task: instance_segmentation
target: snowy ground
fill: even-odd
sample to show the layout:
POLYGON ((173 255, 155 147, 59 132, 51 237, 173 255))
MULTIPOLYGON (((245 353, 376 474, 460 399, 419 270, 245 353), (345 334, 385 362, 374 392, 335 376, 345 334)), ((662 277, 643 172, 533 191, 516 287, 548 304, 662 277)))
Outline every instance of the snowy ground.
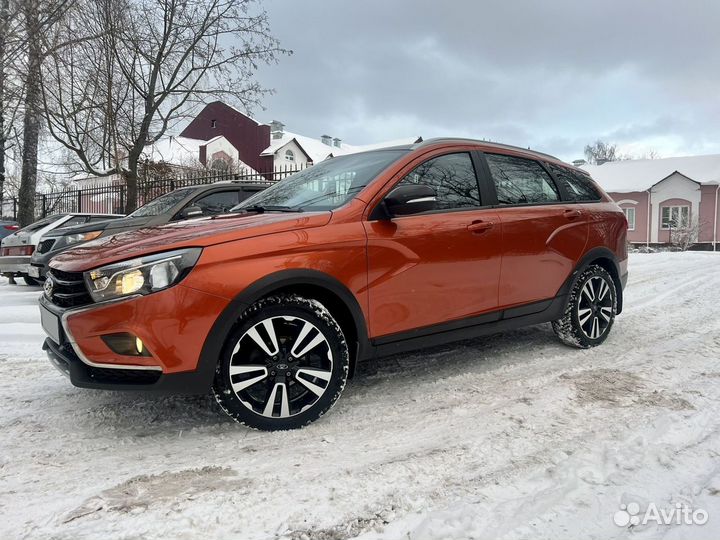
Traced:
POLYGON ((417 354, 399 356, 364 365, 335 408, 318 423, 296 432, 266 433, 246 430, 222 417, 209 398, 152 397, 76 389, 49 364, 40 348, 42 339, 36 302, 39 289, 0 283, 0 538, 273 538, 362 539, 567 538, 718 538, 720 534, 720 254, 702 253, 632 254, 625 310, 605 345, 585 352, 559 345, 547 324, 417 354), (704 525, 618 527, 612 516, 630 501, 670 509, 678 502, 708 511, 709 521, 704 525))

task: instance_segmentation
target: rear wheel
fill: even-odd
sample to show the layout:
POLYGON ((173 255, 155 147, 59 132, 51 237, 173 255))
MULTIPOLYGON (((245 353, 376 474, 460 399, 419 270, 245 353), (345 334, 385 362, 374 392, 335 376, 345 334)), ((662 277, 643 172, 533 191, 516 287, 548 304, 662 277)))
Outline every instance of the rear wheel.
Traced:
POLYGON ((245 311, 235 329, 227 339, 216 372, 213 390, 217 401, 226 413, 237 421, 253 428, 265 430, 282 430, 299 428, 317 419, 330 409, 342 392, 348 376, 349 359, 348 348, 341 328, 326 308, 317 301, 293 295, 281 295, 260 300, 245 311))
POLYGON ((589 348, 601 344, 607 337, 613 325, 617 309, 617 293, 613 279, 605 269, 597 265, 591 265, 580 274, 571 291, 567 307, 562 318, 552 322, 553 329, 562 342, 568 345, 581 348, 589 348))

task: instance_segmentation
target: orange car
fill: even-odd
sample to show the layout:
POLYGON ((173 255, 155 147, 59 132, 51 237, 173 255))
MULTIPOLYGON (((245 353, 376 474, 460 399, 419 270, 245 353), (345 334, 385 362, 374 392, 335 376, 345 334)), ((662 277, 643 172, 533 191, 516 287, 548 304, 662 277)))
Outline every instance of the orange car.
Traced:
POLYGON ((134 231, 92 241, 54 258, 40 303, 42 324, 49 337, 43 345, 53 363, 79 387, 148 390, 178 393, 214 393, 221 406, 235 421, 266 430, 298 428, 320 417, 335 403, 360 360, 550 321, 561 341, 584 349, 604 342, 622 308, 622 291, 627 278, 626 221, 622 212, 587 174, 548 155, 498 144, 458 139, 436 139, 415 144, 332 158, 294 175, 243 202, 229 214, 134 231))

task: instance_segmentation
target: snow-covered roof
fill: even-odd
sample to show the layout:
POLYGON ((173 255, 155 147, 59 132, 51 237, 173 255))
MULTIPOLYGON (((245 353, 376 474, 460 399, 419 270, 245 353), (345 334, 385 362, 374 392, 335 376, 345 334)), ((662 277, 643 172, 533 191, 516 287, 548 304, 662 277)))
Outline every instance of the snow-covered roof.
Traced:
POLYGON ((720 182, 720 154, 654 159, 631 160, 608 162, 601 165, 582 165, 582 169, 590 173, 593 178, 605 191, 610 192, 622 193, 646 190, 672 174, 678 172, 694 181, 705 184, 709 183, 714 184, 720 182))
POLYGON ((412 144, 417 141, 420 137, 415 137, 399 139, 367 145, 350 145, 342 142, 339 146, 325 144, 320 139, 316 139, 291 132, 284 131, 282 137, 278 139, 272 139, 270 145, 260 155, 273 155, 279 150, 294 140, 315 164, 324 160, 330 156, 337 156, 393 146, 412 144))
POLYGON ((143 151, 143 157, 154 162, 162 162, 179 165, 199 164, 199 147, 207 144, 208 141, 183 137, 168 136, 161 139, 152 145, 146 146, 143 151))

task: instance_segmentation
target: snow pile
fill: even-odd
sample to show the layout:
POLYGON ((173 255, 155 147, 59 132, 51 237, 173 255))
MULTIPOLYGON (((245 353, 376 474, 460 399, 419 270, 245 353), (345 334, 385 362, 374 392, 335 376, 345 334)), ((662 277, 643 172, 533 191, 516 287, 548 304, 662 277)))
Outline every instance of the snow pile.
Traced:
POLYGON ((631 254, 625 313, 619 317, 607 342, 599 348, 582 352, 560 345, 546 324, 428 351, 364 363, 334 409, 317 423, 299 431, 280 433, 252 432, 225 419, 209 397, 157 397, 76 389, 51 367, 40 348, 43 338, 35 302, 40 290, 0 282, 0 505, 3 510, 2 538, 120 538, 367 539, 624 538, 711 539, 720 535, 720 316, 720 255, 709 253, 631 254), (643 512, 653 504, 664 511, 682 505, 705 510, 710 518, 705 525, 614 524, 613 518, 623 506, 643 512))

